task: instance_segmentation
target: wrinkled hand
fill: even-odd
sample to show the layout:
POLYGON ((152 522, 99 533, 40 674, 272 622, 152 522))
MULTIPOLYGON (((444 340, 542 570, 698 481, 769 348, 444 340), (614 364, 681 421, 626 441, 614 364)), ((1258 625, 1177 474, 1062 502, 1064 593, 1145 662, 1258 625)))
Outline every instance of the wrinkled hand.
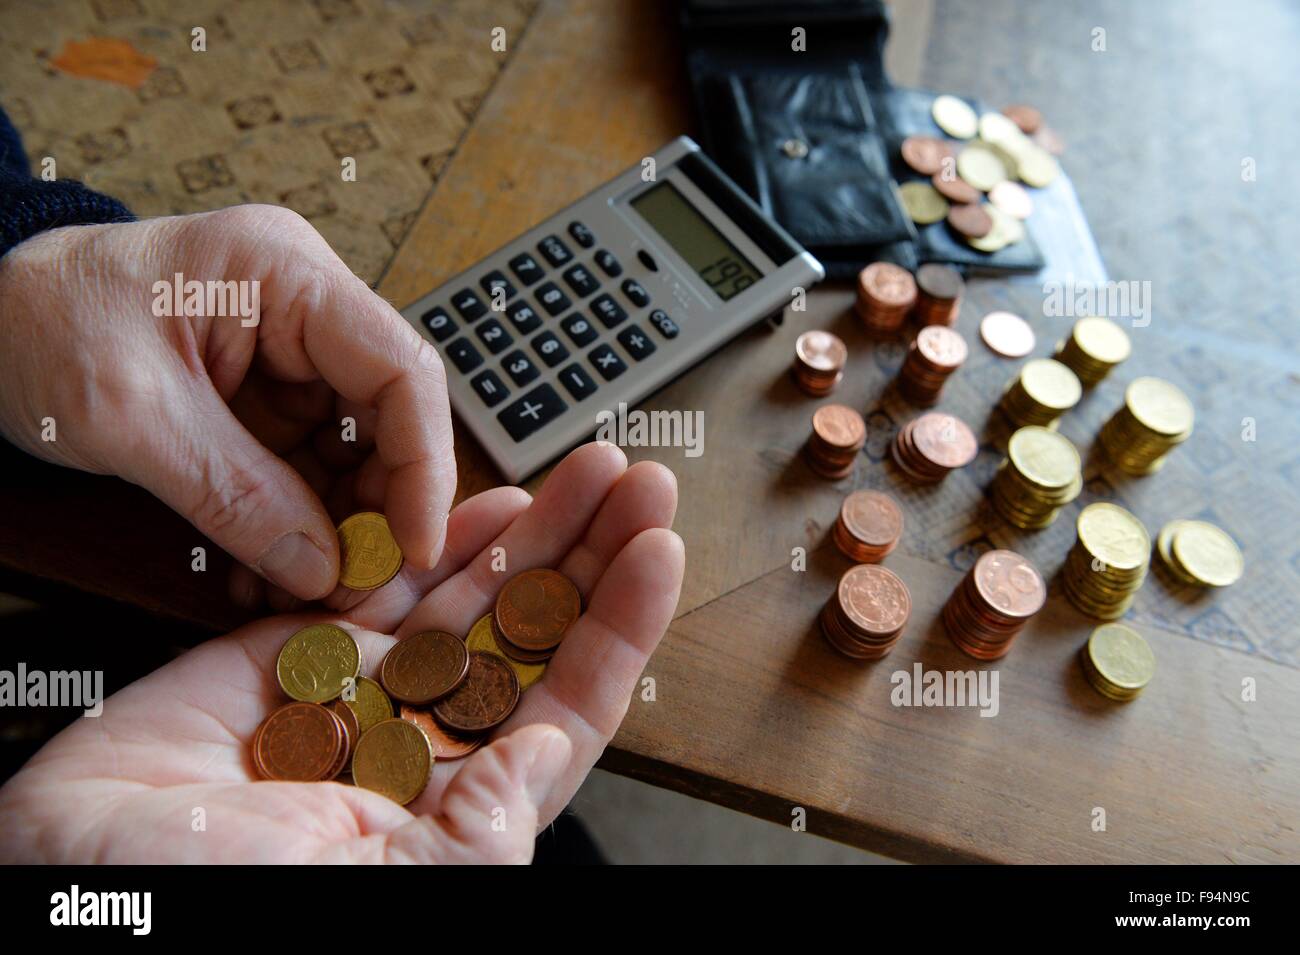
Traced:
MULTIPOLYGON (((427 570, 437 562, 456 484, 444 369, 435 351, 397 312, 352 274, 305 219, 279 207, 248 205, 211 213, 112 225, 66 227, 33 236, 0 259, 0 433, 26 451, 57 464, 119 476, 151 491, 245 565, 298 599, 319 599, 334 591, 339 571, 337 536, 323 500, 346 514, 359 499, 384 512, 409 563, 427 570), (260 324, 248 328, 239 317, 155 317, 155 283, 179 274, 187 280, 260 282, 260 324), (356 419, 356 442, 343 441, 342 418, 356 419), (43 421, 54 419, 56 441, 42 440, 43 421)), ((232 579, 235 596, 248 605, 261 600, 260 582, 247 572, 232 579)))
POLYGON ((273 617, 202 645, 107 700, 100 718, 80 718, 39 752, 0 792, 0 862, 513 862, 531 859, 534 837, 572 797, 622 720, 646 662, 670 622, 679 594, 685 560, 681 541, 668 528, 676 506, 676 483, 668 470, 647 462, 629 468, 617 447, 595 444, 581 447, 559 464, 533 500, 520 488, 494 488, 464 502, 450 514, 444 555, 431 572, 409 568, 350 610, 344 621, 361 646, 365 672, 372 676, 395 638, 361 628, 358 620, 408 633, 437 626, 462 634, 490 607, 502 582, 532 566, 554 566, 577 583, 586 610, 493 742, 465 759, 438 763, 426 791, 407 807, 347 784, 254 781, 249 747, 257 724, 284 699, 274 681, 274 661, 285 639, 306 623, 338 616, 304 615, 273 617), (504 548, 508 571, 491 570, 495 548, 504 548), (203 809, 204 831, 194 831, 195 809, 203 809), (500 809, 504 811, 505 829, 493 828, 500 809))

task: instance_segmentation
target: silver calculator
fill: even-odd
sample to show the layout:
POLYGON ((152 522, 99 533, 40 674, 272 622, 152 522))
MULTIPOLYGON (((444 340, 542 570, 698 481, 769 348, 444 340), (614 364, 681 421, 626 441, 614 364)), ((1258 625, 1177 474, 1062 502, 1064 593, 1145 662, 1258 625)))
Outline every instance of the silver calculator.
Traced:
POLYGON ((807 288, 824 277, 822 265, 770 219, 687 137, 679 137, 650 157, 582 198, 403 309, 402 314, 439 349, 446 365, 451 406, 510 482, 521 481, 597 431, 599 411, 635 405, 751 325, 783 309, 797 288, 807 288))

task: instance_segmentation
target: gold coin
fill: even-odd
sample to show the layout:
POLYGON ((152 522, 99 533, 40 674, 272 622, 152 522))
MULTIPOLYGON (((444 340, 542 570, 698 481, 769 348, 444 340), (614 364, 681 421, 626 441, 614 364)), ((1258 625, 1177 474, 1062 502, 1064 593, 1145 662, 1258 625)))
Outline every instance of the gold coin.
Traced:
POLYGON ((1177 573, 1178 569, 1174 563, 1171 548, 1173 536, 1177 533, 1184 521, 1180 520, 1171 520, 1163 526, 1157 536, 1156 543, 1156 550, 1165 564, 1177 573))
POLYGON ((434 760, 428 738, 415 724, 401 719, 388 719, 377 724, 363 734, 357 745, 352 764, 353 779, 358 786, 382 794, 400 805, 406 805, 418 796, 426 786, 434 760))
POLYGON ((1139 423, 1158 435, 1169 437, 1181 436, 1192 429, 1194 421, 1194 409, 1182 391, 1169 382, 1153 377, 1141 377, 1133 381, 1126 390, 1125 397, 1126 406, 1139 423))
POLYGON ((905 210, 912 221, 918 224, 926 225, 938 222, 945 218, 949 209, 949 203, 933 186, 926 182, 912 181, 900 185, 900 193, 905 210))
POLYGON ((1014 122, 1001 113, 987 112, 978 117, 978 132, 980 139, 987 143, 998 144, 1016 144, 1022 140, 1028 141, 1026 136, 1014 122))
POLYGON ((1065 365, 1053 359, 1041 358, 1028 361, 1020 374, 1020 381, 1024 390, 1036 403, 1054 411, 1063 412, 1075 406, 1082 396, 1082 387, 1077 375, 1065 365))
POLYGON ((979 142, 965 147, 957 157, 957 171, 960 177, 976 189, 987 192, 1000 182, 1008 179, 1008 168, 1002 157, 990 146, 979 142))
POLYGON ((537 682, 546 671, 546 663, 524 663, 514 659, 500 649, 492 630, 492 613, 480 618, 472 627, 466 639, 467 648, 471 651, 481 651, 491 653, 503 659, 511 666, 515 673, 522 691, 537 682))
POLYGON ((277 679, 283 691, 292 699, 304 702, 323 703, 341 696, 347 679, 356 679, 360 669, 360 651, 355 641, 347 631, 335 625, 317 624, 300 629, 284 644, 277 658, 276 669, 277 679))
POLYGON ((355 699, 345 701, 357 717, 362 734, 378 723, 388 719, 392 719, 395 715, 393 704, 380 684, 368 677, 358 677, 355 686, 355 699))
POLYGON ((1047 428, 1036 426, 1027 426, 1017 430, 1009 440, 1008 455, 1017 470, 1029 480, 1043 488, 1065 488, 1080 478, 1081 461, 1077 450, 1067 438, 1047 428))
POLYGON ((1090 316, 1079 319, 1072 331, 1073 339, 1081 350, 1091 359, 1110 365, 1115 365, 1127 359, 1131 352, 1131 344, 1129 338, 1122 328, 1111 320, 1102 317, 1090 316))
POLYGON ((981 206, 992 221, 992 228, 985 236, 977 238, 967 237, 968 244, 980 251, 988 253, 996 252, 1007 246, 1023 240, 1025 233, 1023 222, 993 205, 986 203, 981 206))
POLYGON ((1184 521, 1172 538, 1171 551, 1176 563, 1194 579, 1204 585, 1216 587, 1229 586, 1240 578, 1244 569, 1244 559, 1238 546, 1228 534, 1213 524, 1201 521, 1184 521))
POLYGON ((1054 157, 1040 147, 1031 144, 1028 148, 1018 151, 1016 156, 1018 177, 1031 187, 1045 188, 1059 175, 1059 165, 1054 157))
POLYGON ((1143 568, 1149 561, 1151 542, 1145 526, 1130 512, 1114 504, 1099 502, 1087 506, 1079 514, 1076 525, 1079 540, 1091 557, 1102 562, 1105 568, 1121 572, 1143 568))
POLYGON ((1089 638, 1086 649, 1088 661, 1105 683, 1121 692, 1136 693, 1149 683, 1155 673, 1155 657, 1149 645, 1141 635, 1126 625, 1115 623, 1108 623, 1097 627, 1089 638))
POLYGON ((954 96, 944 94, 936 97, 932 105, 932 116, 937 125, 946 133, 956 139, 972 139, 978 131, 978 119, 973 109, 964 101, 954 96))
POLYGON ((392 535, 385 516, 374 512, 359 512, 348 517, 338 527, 341 569, 339 583, 352 590, 367 591, 381 587, 396 575, 403 563, 403 555, 392 535))

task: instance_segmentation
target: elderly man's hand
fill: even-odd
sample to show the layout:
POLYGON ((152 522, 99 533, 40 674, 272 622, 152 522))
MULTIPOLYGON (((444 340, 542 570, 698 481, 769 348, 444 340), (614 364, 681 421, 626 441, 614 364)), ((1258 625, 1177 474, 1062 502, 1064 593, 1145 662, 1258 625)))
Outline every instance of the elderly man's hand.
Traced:
MULTIPOLYGON (((321 599, 336 589, 339 566, 337 536, 326 503, 337 514, 364 507, 384 511, 409 564, 432 569, 441 554, 456 476, 443 366, 434 349, 345 266, 305 219, 278 207, 248 205, 193 216, 51 230, 25 241, 0 258, 0 433, 28 452, 57 464, 116 475, 150 490, 273 586, 282 598, 321 599), (185 281, 258 283, 261 321, 254 325, 237 315, 156 317, 156 282, 173 283, 179 274, 185 281), (355 419, 355 441, 344 440, 343 418, 355 419)), ((259 602, 265 585, 247 571, 232 576, 232 595, 249 606, 259 602)))

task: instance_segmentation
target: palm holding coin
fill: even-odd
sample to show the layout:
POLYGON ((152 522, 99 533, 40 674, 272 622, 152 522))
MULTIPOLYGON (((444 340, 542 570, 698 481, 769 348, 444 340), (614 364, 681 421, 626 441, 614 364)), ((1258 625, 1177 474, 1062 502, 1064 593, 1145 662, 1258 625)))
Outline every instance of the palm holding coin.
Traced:
POLYGON ((557 466, 534 499, 519 488, 500 487, 468 499, 449 514, 444 554, 430 571, 408 563, 386 585, 368 593, 342 616, 298 615, 268 618, 196 648, 107 700, 101 718, 79 720, 50 743, 0 791, 0 814, 8 860, 62 862, 491 862, 528 861, 536 832, 567 804, 620 724, 646 662, 672 619, 685 563, 681 541, 669 530, 676 504, 676 483, 668 470, 647 462, 630 467, 612 444, 579 447, 557 466), (396 638, 436 629, 464 635, 491 607, 499 589, 512 574, 536 566, 553 566, 577 585, 585 608, 545 670, 489 744, 458 761, 436 761, 426 789, 406 808, 376 793, 340 783, 257 782, 248 745, 261 721, 282 699, 274 676, 277 656, 289 637, 310 623, 340 622, 361 648, 362 674, 373 678, 396 638))

